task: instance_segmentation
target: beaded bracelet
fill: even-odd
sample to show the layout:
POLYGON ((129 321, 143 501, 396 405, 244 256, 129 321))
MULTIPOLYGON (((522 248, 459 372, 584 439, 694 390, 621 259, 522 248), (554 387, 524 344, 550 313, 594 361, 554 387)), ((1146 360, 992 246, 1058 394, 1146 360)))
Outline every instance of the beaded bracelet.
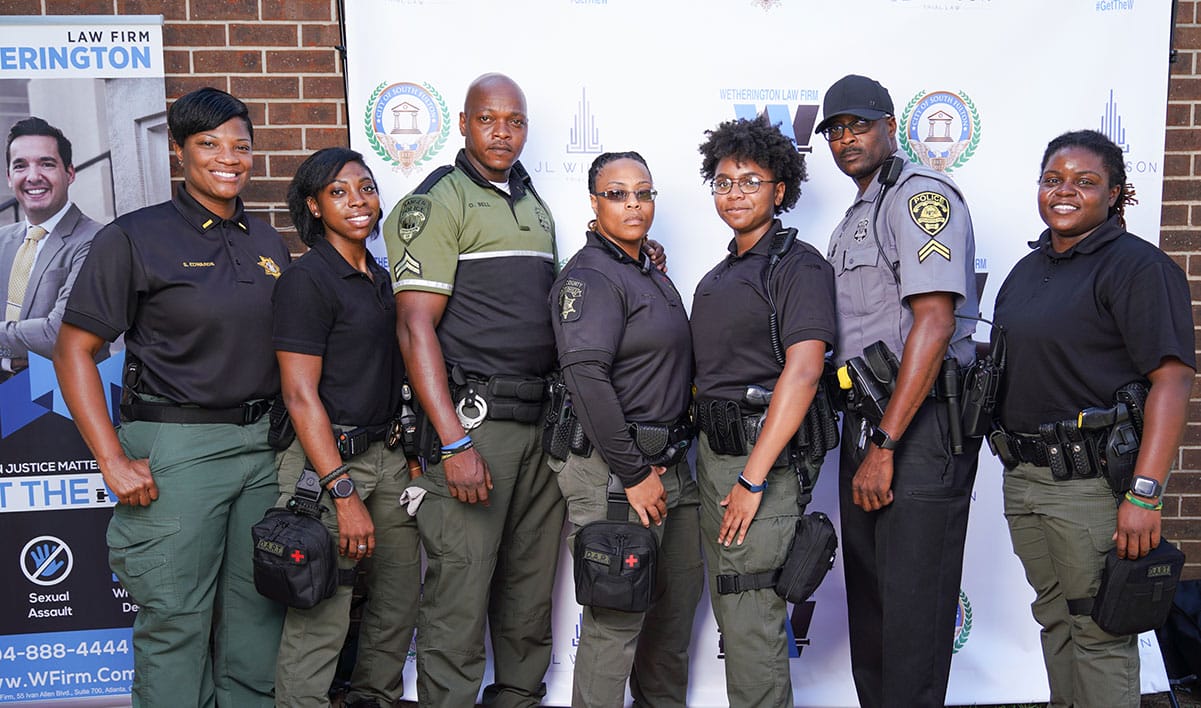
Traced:
POLYGON ((1161 500, 1154 504, 1148 503, 1137 498, 1129 490, 1125 495, 1125 500, 1140 508, 1152 511, 1160 511, 1163 507, 1163 502, 1161 500))
POLYGON ((460 448, 466 449, 464 448, 471 445, 472 441, 470 435, 465 435, 464 437, 448 445, 442 446, 441 451, 444 453, 460 450, 460 448))

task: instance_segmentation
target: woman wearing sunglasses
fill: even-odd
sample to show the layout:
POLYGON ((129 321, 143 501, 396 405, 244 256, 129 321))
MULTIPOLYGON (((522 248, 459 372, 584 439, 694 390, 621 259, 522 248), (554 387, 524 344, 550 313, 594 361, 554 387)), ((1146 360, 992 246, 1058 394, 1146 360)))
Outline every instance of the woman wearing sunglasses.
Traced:
POLYGON ((788 658, 786 602, 774 592, 773 572, 783 566, 803 504, 807 504, 787 450, 815 395, 827 352, 836 338, 833 269, 813 247, 795 239, 795 230, 785 230, 776 216, 796 205, 807 170, 793 143, 764 117, 722 123, 699 148, 703 157, 701 175, 711 183, 716 212, 733 232, 726 257, 702 278, 695 291, 691 321, 696 371, 695 390, 699 438, 697 459, 703 545, 707 557, 711 603, 724 640, 727 695, 731 706, 793 706, 788 658))
POLYGON ((592 163, 588 180, 595 220, 590 223, 585 246, 565 266, 551 290, 550 305, 563 377, 575 412, 593 450, 572 452, 557 475, 572 527, 569 548, 581 526, 607 518, 607 489, 622 490, 629 507, 626 519, 652 529, 659 542, 658 565, 650 608, 644 613, 584 607, 573 684, 573 706, 623 706, 627 679, 636 705, 686 706, 691 630, 702 581, 696 486, 684 454, 693 435, 687 420, 692 363, 689 325, 681 297, 667 276, 657 270, 641 250, 654 218, 656 192, 645 160, 637 152, 603 153, 592 163), (665 445, 661 449, 648 443, 652 436, 665 445))

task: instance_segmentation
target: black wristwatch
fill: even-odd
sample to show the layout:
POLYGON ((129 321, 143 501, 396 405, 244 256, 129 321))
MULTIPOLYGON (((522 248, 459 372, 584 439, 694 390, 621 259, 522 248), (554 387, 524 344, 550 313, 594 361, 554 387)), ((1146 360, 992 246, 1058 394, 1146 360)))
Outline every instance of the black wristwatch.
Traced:
POLYGON ((331 497, 335 499, 340 499, 347 498, 355 493, 355 486, 353 480, 347 475, 336 480, 332 486, 328 487, 328 491, 331 497))
POLYGON ((1140 475, 1132 477, 1130 491, 1135 495, 1151 499, 1158 499, 1161 495, 1163 490, 1161 485, 1156 479, 1140 475))
POLYGON ((874 444, 879 448, 885 450, 894 450, 899 446, 899 441, 895 440, 885 431, 879 427, 873 426, 869 439, 874 444))

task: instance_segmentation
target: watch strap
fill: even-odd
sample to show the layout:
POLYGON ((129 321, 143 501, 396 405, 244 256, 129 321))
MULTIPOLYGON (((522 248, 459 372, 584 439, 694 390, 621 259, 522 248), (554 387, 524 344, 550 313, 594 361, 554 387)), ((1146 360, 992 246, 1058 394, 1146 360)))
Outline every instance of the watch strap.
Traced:
POLYGON ((739 474, 738 480, 739 484, 752 493, 759 493, 765 491, 767 487, 767 480, 765 479, 762 483, 757 485, 752 483, 741 474, 739 474))
POLYGON ((870 438, 871 442, 881 449, 886 450, 894 450, 899 446, 899 441, 892 438, 888 433, 878 426, 874 426, 870 438))
POLYGON ((1131 480, 1130 490, 1135 494, 1142 497, 1157 500, 1162 496, 1163 488, 1161 484, 1153 478, 1141 475, 1136 475, 1131 480), (1151 489, 1147 492, 1139 491, 1138 487, 1145 487, 1150 485, 1151 489))

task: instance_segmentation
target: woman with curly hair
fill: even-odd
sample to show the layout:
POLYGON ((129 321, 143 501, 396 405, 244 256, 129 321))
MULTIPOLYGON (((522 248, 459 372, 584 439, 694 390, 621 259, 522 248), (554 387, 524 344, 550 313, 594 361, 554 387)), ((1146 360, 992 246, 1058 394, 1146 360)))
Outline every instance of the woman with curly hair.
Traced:
POLYGON ((723 122, 699 148, 703 157, 701 175, 710 182, 717 214, 733 232, 727 255, 696 286, 691 317, 700 443, 697 456, 703 547, 707 558, 712 606, 724 640, 727 695, 731 706, 791 706, 793 702, 788 659, 786 602, 774 592, 772 574, 783 565, 801 510, 808 500, 789 461, 789 447, 815 395, 826 355, 835 340, 834 271, 820 253, 775 218, 795 205, 807 170, 793 143, 765 118, 723 122))

